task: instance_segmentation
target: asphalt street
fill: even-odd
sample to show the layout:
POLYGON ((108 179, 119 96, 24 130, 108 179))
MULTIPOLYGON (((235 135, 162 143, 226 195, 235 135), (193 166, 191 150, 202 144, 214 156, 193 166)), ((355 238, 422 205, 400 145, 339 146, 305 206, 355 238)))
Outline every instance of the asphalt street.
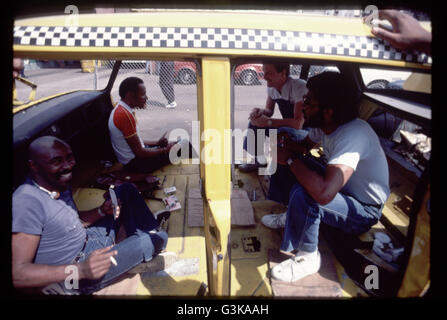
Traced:
MULTIPOLYGON (((148 98, 148 107, 143 110, 137 110, 136 115, 141 134, 145 139, 156 140, 166 131, 170 131, 177 128, 185 129, 191 136, 193 121, 198 121, 197 106, 197 88, 195 84, 189 85, 175 84, 174 88, 177 107, 173 109, 166 109, 165 105, 167 102, 161 91, 158 81, 158 76, 148 74, 142 69, 137 70, 121 70, 114 84, 111 94, 113 102, 119 101, 118 88, 122 80, 130 76, 136 76, 142 78, 146 86, 148 98)), ((82 72, 80 68, 43 68, 45 69, 25 70, 25 77, 37 85, 36 99, 74 90, 90 90, 95 89, 95 78, 94 73, 82 72)), ((246 86, 234 85, 234 128, 243 130, 247 129, 249 112, 255 107, 264 107, 266 99, 266 86, 264 81, 259 85, 246 86)), ((97 74, 96 85, 99 90, 105 88, 109 80, 111 69, 101 69, 97 74)), ((18 81, 17 86, 18 98, 23 101, 27 99, 30 89, 18 81)), ((279 110, 276 109, 273 117, 279 117, 279 110)))

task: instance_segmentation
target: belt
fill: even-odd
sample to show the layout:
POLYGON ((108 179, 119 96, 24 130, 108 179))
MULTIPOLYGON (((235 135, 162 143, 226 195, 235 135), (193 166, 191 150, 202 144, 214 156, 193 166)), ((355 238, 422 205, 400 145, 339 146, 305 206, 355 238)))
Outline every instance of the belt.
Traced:
POLYGON ((80 259, 81 259, 84 254, 83 252, 86 247, 86 246, 88 242, 88 236, 87 234, 82 248, 80 251, 73 260, 73 263, 78 263, 80 259))

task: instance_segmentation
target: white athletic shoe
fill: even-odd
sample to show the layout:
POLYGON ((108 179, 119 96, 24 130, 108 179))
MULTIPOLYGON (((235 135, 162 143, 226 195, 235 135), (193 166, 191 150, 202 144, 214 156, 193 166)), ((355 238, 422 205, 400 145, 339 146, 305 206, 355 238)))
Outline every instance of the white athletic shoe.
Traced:
POLYGON ((320 269, 321 263, 321 257, 318 249, 316 252, 312 253, 301 254, 299 253, 295 256, 275 266, 271 271, 271 275, 274 279, 286 282, 293 282, 301 279, 309 275, 316 273, 320 269))
POLYGON ((275 214, 269 214, 265 215, 261 218, 261 222, 267 227, 273 229, 284 228, 285 226, 286 220, 286 216, 287 212, 283 212, 285 213, 275 214))
POLYGON ((166 105, 167 110, 168 109, 175 108, 177 105, 175 101, 173 101, 173 102, 166 105))

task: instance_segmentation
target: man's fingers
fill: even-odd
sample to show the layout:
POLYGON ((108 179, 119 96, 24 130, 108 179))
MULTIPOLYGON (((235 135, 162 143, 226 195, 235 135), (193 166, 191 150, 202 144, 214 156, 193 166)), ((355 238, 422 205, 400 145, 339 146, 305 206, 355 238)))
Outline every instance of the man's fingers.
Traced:
POLYGON ((396 10, 379 10, 379 19, 384 20, 388 20, 393 26, 393 28, 398 21, 401 15, 403 15, 402 13, 396 10))
POLYGON ((382 28, 378 27, 374 27, 371 31, 373 35, 377 36, 377 37, 389 42, 390 42, 393 46, 398 47, 398 43, 397 45, 400 35, 400 34, 388 31, 382 28))
MULTIPOLYGON (((100 255, 106 253, 112 249, 113 245, 110 246, 95 250, 92 254, 100 255)), ((111 251, 112 253, 117 251, 111 251)))

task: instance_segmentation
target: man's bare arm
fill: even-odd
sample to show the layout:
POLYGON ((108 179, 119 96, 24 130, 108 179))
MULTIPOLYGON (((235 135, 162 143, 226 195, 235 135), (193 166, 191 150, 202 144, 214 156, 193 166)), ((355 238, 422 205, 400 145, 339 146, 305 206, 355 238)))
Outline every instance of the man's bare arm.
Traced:
POLYGON ((307 136, 303 139, 300 141, 294 141, 289 137, 288 133, 279 133, 277 138, 281 148, 284 148, 289 151, 293 154, 304 154, 308 153, 311 149, 318 145, 318 144, 313 141, 307 136))
POLYGON ((170 152, 168 147, 166 147, 154 149, 145 148, 142 146, 138 136, 134 135, 126 139, 127 142, 134 153, 138 158, 143 158, 154 157, 163 154, 170 152))
POLYGON ((275 104, 275 103, 269 96, 266 101, 266 104, 264 109, 263 110, 263 114, 268 117, 270 117, 274 114, 275 104))
MULTIPOLYGON (((33 262, 40 240, 40 236, 23 233, 14 233, 12 236, 12 276, 13 284, 16 288, 37 287, 43 287, 50 284, 64 281, 70 275, 65 272, 67 265, 54 266, 48 265, 36 264, 33 262)), ((85 260, 74 266, 78 267, 79 273, 79 279, 98 279, 105 275, 110 268, 111 264, 110 257, 116 255, 118 251, 110 251, 112 246, 100 249, 95 251, 85 260)))
POLYGON ((64 281, 68 275, 65 273, 65 269, 68 265, 55 266, 34 264, 33 262, 40 240, 40 236, 22 233, 14 233, 12 236, 12 277, 13 283, 16 288, 33 287, 42 287, 52 283, 64 281))
POLYGON ((336 195, 343 187, 352 175, 354 171, 352 168, 344 165, 327 165, 325 172, 325 176, 320 175, 314 171, 310 170, 301 160, 297 159, 291 164, 291 170, 294 174, 299 182, 303 187, 315 201, 322 205, 325 205, 332 201, 336 195))

